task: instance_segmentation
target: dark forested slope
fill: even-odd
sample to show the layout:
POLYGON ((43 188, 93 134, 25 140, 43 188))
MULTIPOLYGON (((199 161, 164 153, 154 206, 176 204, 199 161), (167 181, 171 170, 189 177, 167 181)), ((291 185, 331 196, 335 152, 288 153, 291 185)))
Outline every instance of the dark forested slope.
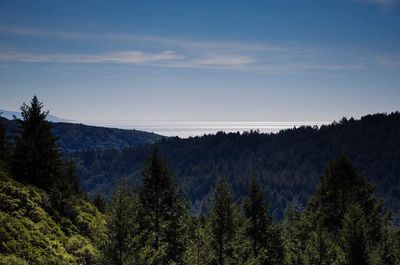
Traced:
MULTIPOLYGON (((329 161, 343 155, 349 157, 356 169, 377 186, 377 193, 385 198, 385 204, 398 214, 400 207, 400 113, 380 114, 364 116, 360 120, 350 119, 343 119, 330 125, 319 128, 303 127, 282 131, 276 134, 262 134, 255 132, 241 134, 237 133, 222 133, 186 139, 173 138, 162 140, 159 144, 160 151, 175 174, 180 185, 184 191, 192 200, 194 208, 199 208, 209 193, 212 186, 218 176, 225 176, 231 182, 237 199, 243 195, 252 175, 256 175, 260 178, 264 193, 271 202, 273 212, 276 217, 281 217, 290 202, 300 205, 305 205, 316 186, 317 181, 322 174, 325 166, 329 161)), ((151 148, 150 144, 126 149, 83 152, 77 152, 72 155, 78 163, 78 167, 85 189, 90 193, 98 192, 108 194, 115 182, 122 176, 129 176, 134 183, 140 179, 140 169, 151 148)))
MULTIPOLYGON (((154 143, 165 137, 153 133, 136 130, 129 130, 91 126, 80 124, 57 122, 53 122, 53 132, 58 138, 58 146, 64 153, 68 153, 82 150, 101 149, 120 149, 148 143, 154 143)), ((12 139, 15 134, 16 136, 17 125, 15 120, 10 120, 0 117, 0 121, 6 125, 8 136, 12 139)))

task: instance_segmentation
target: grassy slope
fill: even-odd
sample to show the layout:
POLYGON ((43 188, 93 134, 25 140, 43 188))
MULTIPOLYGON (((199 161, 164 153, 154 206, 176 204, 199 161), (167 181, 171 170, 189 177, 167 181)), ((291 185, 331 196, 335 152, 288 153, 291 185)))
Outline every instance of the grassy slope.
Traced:
POLYGON ((90 264, 96 263, 98 256, 98 251, 96 247, 104 234, 104 227, 105 223, 104 216, 91 204, 83 200, 79 200, 75 206, 75 216, 72 218, 64 218, 56 222, 49 213, 51 210, 47 194, 43 191, 35 187, 21 184, 8 177, 7 174, 0 170, 0 264, 82 264, 84 260, 90 264))

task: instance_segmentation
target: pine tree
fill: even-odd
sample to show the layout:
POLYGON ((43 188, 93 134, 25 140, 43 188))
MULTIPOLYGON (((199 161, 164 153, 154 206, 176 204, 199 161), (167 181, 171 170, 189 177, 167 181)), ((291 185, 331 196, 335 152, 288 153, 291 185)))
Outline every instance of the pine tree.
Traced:
POLYGON ((203 265, 207 265, 211 263, 212 259, 212 249, 210 243, 211 234, 209 224, 200 217, 196 216, 191 216, 188 221, 187 238, 187 246, 185 256, 184 264, 203 265))
POLYGON ((24 103, 21 107, 22 120, 18 120, 20 131, 20 135, 16 143, 13 158, 13 173, 16 179, 27 183, 36 185, 48 191, 52 189, 56 181, 62 174, 62 167, 61 156, 56 143, 56 139, 52 132, 52 126, 46 119, 49 111, 42 111, 43 105, 35 95, 29 106, 24 103))
POLYGON ((255 178, 252 178, 251 184, 250 184, 248 197, 245 201, 244 206, 244 212, 247 219, 246 234, 250 239, 252 244, 252 248, 253 256, 257 257, 259 253, 260 249, 267 247, 268 237, 272 224, 272 218, 267 215, 267 208, 264 202, 262 194, 259 186, 255 178))
POLYGON ((369 256, 370 256, 371 264, 376 265, 396 265, 400 264, 400 239, 399 235, 396 235, 396 230, 390 227, 388 215, 382 226, 381 231, 382 236, 380 241, 376 248, 371 252, 369 256))
POLYGON ((224 177, 220 177, 217 181, 213 193, 213 206, 211 214, 211 226, 213 238, 212 239, 212 244, 213 248, 216 253, 216 260, 217 264, 222 265, 229 262, 229 260, 233 255, 232 241, 234 240, 235 230, 233 218, 233 199, 231 191, 229 185, 224 177))
POLYGON ((370 264, 371 254, 376 258, 377 253, 376 249, 382 247, 382 243, 385 237, 385 233, 382 229, 387 221, 384 217, 383 201, 375 199, 373 192, 374 188, 361 176, 356 172, 348 159, 342 157, 330 163, 325 173, 321 178, 320 184, 308 207, 307 215, 312 219, 311 228, 314 232, 320 225, 323 230, 327 229, 328 237, 333 239, 340 245, 348 264, 370 264))
POLYGON ((145 263, 150 264, 165 264, 172 262, 181 263, 185 249, 183 240, 184 232, 184 228, 182 223, 185 212, 185 207, 179 195, 171 174, 160 156, 156 147, 155 147, 149 161, 143 170, 143 180, 139 192, 139 198, 141 213, 140 229, 142 237, 141 241, 143 245, 147 247, 143 258, 145 263))
MULTIPOLYGON (((342 157, 331 162, 322 177, 316 192, 309 205, 309 211, 317 216, 322 223, 323 226, 328 229, 329 232, 337 232, 341 225, 343 217, 347 211, 347 208, 354 204, 358 204, 361 207, 364 214, 371 217, 371 222, 375 222, 380 209, 377 208, 377 203, 373 196, 373 192, 374 188, 361 176, 356 172, 348 158, 342 157)), ((374 228, 379 230, 379 227, 374 228)))
POLYGON ((268 207, 264 201, 260 187, 255 177, 253 177, 249 189, 249 194, 244 204, 245 216, 247 220, 246 225, 246 236, 251 240, 253 258, 257 259, 262 264, 268 263, 271 264, 278 264, 282 263, 283 257, 283 248, 278 229, 273 223, 272 217, 268 213, 268 207), (262 255, 259 255, 261 251, 262 255))
POLYGON ((106 202, 102 195, 98 194, 96 194, 93 199, 93 201, 92 201, 94 206, 96 206, 96 207, 101 213, 105 213, 106 211, 106 202))
POLYGON ((306 248, 303 256, 304 264, 315 265, 327 265, 334 264, 336 265, 345 264, 345 257, 343 252, 338 243, 334 239, 322 225, 318 224, 315 229, 309 231, 309 237, 306 242, 306 248))
POLYGON ((305 255, 307 247, 307 241, 309 240, 311 228, 311 222, 308 220, 307 215, 292 206, 290 206, 286 214, 285 218, 283 222, 283 237, 285 253, 285 264, 292 265, 302 265, 306 264, 305 259, 305 255))
POLYGON ((76 172, 75 164, 71 161, 62 163, 62 171, 58 178, 54 180, 51 191, 49 192, 52 203, 55 208, 62 216, 67 216, 74 217, 75 212, 74 207, 76 203, 77 199, 82 197, 83 193, 80 187, 80 182, 79 177, 76 172))
POLYGON ((138 232, 137 219, 137 215, 138 205, 137 200, 131 191, 126 180, 123 180, 117 187, 107 213, 107 237, 102 247, 102 251, 103 255, 102 259, 104 264, 126 265, 131 264, 135 264, 138 257, 137 251, 138 245, 138 240, 136 236, 138 232))
POLYGON ((365 225, 366 227, 365 217, 361 208, 355 204, 349 207, 343 218, 342 224, 342 228, 340 232, 342 243, 344 253, 346 257, 346 264, 350 265, 354 264, 361 265, 369 265, 366 233, 365 232, 365 225))
MULTIPOLYGON (((8 163, 9 157, 9 148, 6 139, 6 134, 5 136, 6 129, 2 121, 0 119, 0 169, 5 168, 6 168, 8 163)), ((1 118, 1 113, 0 116, 1 118)))

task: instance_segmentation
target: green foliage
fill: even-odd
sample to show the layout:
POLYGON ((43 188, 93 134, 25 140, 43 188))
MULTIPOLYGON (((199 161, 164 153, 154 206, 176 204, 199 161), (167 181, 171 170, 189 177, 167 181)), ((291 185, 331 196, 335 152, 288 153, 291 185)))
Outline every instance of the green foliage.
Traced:
POLYGON ((310 203, 309 208, 310 211, 315 214, 327 229, 332 232, 338 231, 339 228, 348 208, 356 204, 360 206, 365 214, 373 214, 377 204, 373 196, 373 187, 362 177, 356 172, 348 158, 342 157, 331 162, 322 177, 316 192, 310 203))
POLYGON ((367 236, 365 232, 366 228, 365 216, 362 210, 359 206, 355 204, 348 208, 348 209, 343 217, 341 234, 341 238, 344 252, 346 256, 347 264, 369 265, 368 254, 368 248, 367 236))
POLYGON ((286 214, 285 218, 283 222, 283 240, 285 252, 285 264, 292 265, 302 265, 306 264, 304 254, 307 248, 307 241, 309 238, 309 234, 311 230, 311 225, 306 215, 294 207, 290 206, 286 214))
POLYGON ((250 240, 253 264, 281 264, 283 261, 283 248, 278 227, 273 225, 272 217, 268 213, 268 209, 266 204, 264 201, 260 187, 256 179, 253 177, 249 189, 249 193, 244 205, 244 211, 246 220, 245 229, 245 235, 250 240))
POLYGON ((148 162, 143 169, 143 179, 139 191, 140 216, 139 225, 141 240, 141 244, 147 247, 143 257, 147 264, 166 264, 172 262, 181 263, 184 255, 184 233, 183 218, 185 215, 185 207, 179 195, 171 174, 159 155, 157 148, 155 148, 148 162))
POLYGON ((107 205, 106 206, 106 202, 103 196, 99 194, 96 194, 93 199, 92 201, 94 206, 102 213, 105 213, 107 205))
MULTIPOLYGON (((377 114, 365 116, 358 120, 350 119, 317 128, 313 127, 303 127, 281 131, 275 134, 263 134, 255 132, 239 133, 220 133, 187 139, 169 138, 158 143, 160 153, 164 156, 171 170, 175 174, 177 183, 186 193, 192 204, 192 209, 198 213, 219 175, 230 179, 235 199, 247 194, 247 187, 253 172, 258 175, 263 194, 269 202, 272 216, 277 219, 281 220, 289 204, 306 207, 327 164, 341 155, 345 155, 353 162, 354 168, 370 182, 376 184, 376 194, 385 199, 385 207, 394 211, 393 221, 400 225, 400 112, 388 114, 377 114)), ((78 161, 78 172, 81 176, 84 188, 90 194, 99 192, 106 196, 121 176, 128 176, 132 183, 140 183, 141 177, 140 170, 146 157, 151 153, 151 145, 123 149, 119 151, 109 150, 80 152, 71 155, 78 161)))
POLYGON ((390 215, 384 214, 381 201, 375 199, 372 186, 363 179, 353 168, 349 160, 340 157, 329 164, 325 173, 321 178, 321 182, 310 203, 307 211, 303 213, 291 209, 287 214, 284 227, 284 234, 287 264, 357 264, 361 265, 380 264, 398 264, 398 246, 395 239, 395 233, 389 229, 390 215))
MULTIPOLYGON (((42 112, 42 105, 35 96, 30 106, 22 105, 21 135, 16 143, 12 161, 14 177, 24 183, 18 182, 8 176, 9 150, 4 137, 4 128, 0 128, 0 264, 72 264, 160 265, 175 264, 228 264, 343 265, 400 265, 400 232, 391 226, 391 215, 385 212, 383 201, 377 200, 372 186, 355 169, 350 161, 344 157, 332 161, 327 167, 305 212, 289 207, 283 223, 275 223, 264 200, 264 195, 275 196, 276 192, 268 193, 273 182, 258 184, 254 178, 250 184, 248 195, 243 204, 233 196, 231 185, 240 193, 244 193, 242 184, 249 179, 238 180, 231 174, 232 184, 222 177, 216 181, 211 198, 211 208, 207 207, 208 200, 196 201, 205 209, 200 216, 189 214, 168 167, 156 147, 142 170, 142 181, 136 194, 125 180, 118 185, 109 208, 101 197, 95 197, 94 205, 87 201, 85 195, 81 190, 79 178, 73 163, 62 161, 51 126, 46 120, 47 112, 42 112), (105 218, 99 210, 107 213, 105 218)), ((198 138, 211 146, 221 144, 224 151, 231 139, 237 140, 244 136, 237 134, 218 134, 214 138, 198 138)), ((209 152, 207 159, 216 159, 215 165, 233 166, 222 154, 209 152)), ((259 134, 250 133, 247 144, 257 151, 259 134)), ((283 132, 272 146, 283 140, 291 140, 283 132)), ((332 127, 345 126, 355 121, 344 120, 332 127)), ((140 159, 149 150, 144 146, 136 158, 140 159)), ((165 152, 170 144, 180 139, 161 143, 165 152)), ((247 163, 239 156, 234 159, 239 166, 247 163)), ((189 167, 186 172, 190 184, 193 169, 189 167)), ((106 152, 110 157, 121 158, 114 151, 106 152)), ((262 158, 256 157, 261 163, 273 167, 262 158)), ((208 171, 209 181, 214 177, 214 171, 208 171)), ((92 159, 91 153, 85 153, 86 159, 92 159)), ((392 167, 392 174, 396 173, 396 167, 392 167)))
POLYGON ((369 253, 370 260, 372 265, 393 265, 400 264, 400 238, 398 233, 396 236, 396 231, 390 227, 388 223, 386 223, 382 226, 381 235, 382 233, 382 238, 377 247, 369 253))
POLYGON ((118 265, 133 264, 138 255, 137 252, 138 245, 136 236, 139 231, 137 225, 137 200, 132 193, 126 181, 123 181, 118 185, 107 213, 107 236, 102 246, 103 254, 103 264, 113 264, 118 265))
POLYGON ((220 177, 216 182, 213 194, 211 217, 212 243, 213 249, 215 252, 216 264, 231 264, 233 256, 233 247, 232 245, 235 234, 234 217, 233 218, 234 206, 231 188, 224 177, 220 177))
POLYGON ((195 216, 190 216, 187 225, 187 231, 186 242, 187 246, 184 258, 184 264, 203 265, 209 265, 214 258, 211 244, 211 236, 212 238, 211 230, 209 222, 205 222, 204 218, 199 217, 195 216))
POLYGON ((68 229, 61 222, 57 222, 51 215, 52 210, 48 195, 42 190, 32 186, 24 185, 15 181, 10 178, 2 171, 0 171, 0 219, 0 264, 58 264, 62 265, 67 264, 82 264, 84 261, 87 264, 96 264, 99 254, 95 246, 95 242, 94 238, 101 238, 104 224, 104 218, 97 212, 90 212, 90 207, 95 210, 93 206, 85 204, 83 201, 77 202, 75 209, 76 213, 76 220, 69 220, 69 233, 64 231, 68 229), (92 220, 87 222, 92 225, 88 225, 91 237, 84 236, 83 227, 83 222, 78 222, 79 216, 89 215, 92 220))
POLYGON ((339 244, 334 239, 330 233, 328 232, 326 228, 319 224, 318 224, 315 230, 309 231, 308 239, 306 245, 305 251, 303 254, 303 260, 304 264, 313 265, 336 265, 345 264, 346 259, 342 249, 341 249, 339 244))

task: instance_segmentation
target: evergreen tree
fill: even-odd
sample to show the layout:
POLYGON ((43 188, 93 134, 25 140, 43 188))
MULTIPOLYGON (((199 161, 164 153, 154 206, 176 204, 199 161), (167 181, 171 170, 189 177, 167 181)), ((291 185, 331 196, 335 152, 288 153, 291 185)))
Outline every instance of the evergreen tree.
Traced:
POLYGON ((74 207, 78 198, 82 197, 83 193, 80 187, 79 177, 76 172, 75 164, 71 161, 62 163, 62 171, 58 178, 54 180, 51 191, 49 192, 52 203, 56 210, 63 216, 67 216, 74 217, 75 212, 74 207))
POLYGON ((211 216, 212 242, 213 249, 216 253, 216 264, 222 265, 226 263, 230 264, 230 259, 233 255, 233 251, 232 242, 234 238, 235 232, 233 217, 233 199, 230 187, 225 178, 221 176, 217 181, 213 193, 213 202, 211 216))
POLYGON ((147 248, 143 252, 143 262, 150 264, 166 264, 170 262, 181 263, 185 249, 183 238, 184 236, 184 228, 182 223, 185 212, 185 207, 179 195, 171 174, 158 153, 155 147, 149 161, 143 170, 143 180, 139 192, 139 198, 141 213, 140 227, 141 233, 141 242, 147 248))
POLYGON ((400 238, 398 234, 397 236, 394 228, 390 227, 388 220, 390 219, 386 219, 381 229, 381 233, 382 235, 381 240, 376 248, 372 251, 369 254, 372 265, 396 265, 400 264, 400 238))
POLYGON ((329 265, 333 264, 338 265, 344 265, 346 260, 343 252, 339 245, 322 225, 318 224, 316 228, 309 232, 309 236, 306 242, 306 248, 303 257, 304 264, 313 265, 329 265))
POLYGON ((107 237, 103 245, 102 250, 103 255, 102 260, 105 265, 109 264, 120 265, 136 264, 137 256, 137 247, 138 245, 136 236, 138 232, 137 219, 137 208, 138 210, 137 200, 132 193, 126 180, 124 180, 118 185, 113 197, 107 213, 107 237))
MULTIPOLYGON (((9 157, 9 148, 6 139, 5 133, 6 129, 2 121, 0 119, 0 169, 3 168, 5 168, 8 163, 9 157)), ((0 116, 1 118, 1 114, 0 112, 0 116)))
POLYGON ((52 126, 46 119, 49 111, 42 111, 43 105, 35 95, 29 106, 24 103, 21 107, 22 120, 18 120, 20 131, 20 135, 16 143, 13 158, 13 173, 16 179, 27 183, 36 185, 47 190, 51 190, 57 180, 62 174, 62 169, 61 156, 56 143, 56 139, 52 132, 52 126))
POLYGON ((360 265, 369 265, 366 233, 365 232, 365 228, 366 224, 364 215, 361 208, 356 204, 349 207, 343 218, 343 220, 341 232, 341 236, 344 253, 346 257, 346 264, 351 265, 355 264, 360 265))
POLYGON ((285 253, 285 264, 292 265, 302 265, 306 264, 305 259, 305 255, 307 247, 307 242, 309 238, 310 231, 312 231, 310 222, 305 214, 292 206, 290 206, 286 214, 285 218, 283 222, 283 237, 285 253))
POLYGON ((253 256, 257 257, 259 253, 260 249, 267 247, 268 239, 268 235, 271 229, 272 223, 272 218, 267 215, 267 208, 264 202, 262 194, 259 186, 255 178, 252 178, 251 184, 250 184, 248 197, 245 201, 244 206, 244 212, 247 219, 246 234, 251 240, 253 256))
MULTIPOLYGON (((326 169, 324 174, 321 178, 318 188, 309 205, 309 211, 317 216, 322 223, 323 226, 328 229, 329 232, 335 232, 339 230, 342 223, 342 220, 348 208, 354 204, 358 204, 361 208, 365 215, 371 216, 371 222, 376 222, 380 208, 377 208, 377 203, 373 196, 373 187, 365 181, 365 179, 356 172, 348 158, 342 157, 331 162, 326 169)), ((374 228, 379 230, 379 227, 374 228)))
POLYGON ((106 211, 106 202, 103 196, 99 194, 96 194, 93 199, 93 205, 97 207, 96 208, 102 213, 105 213, 106 211))
POLYGON ((210 229, 209 224, 197 216, 191 216, 188 223, 187 246, 185 256, 184 264, 203 265, 207 265, 211 263, 212 259, 212 249, 210 243, 211 233, 210 229))
POLYGON ((310 228, 314 231, 320 226, 329 233, 329 238, 333 238, 340 246, 344 254, 347 264, 370 264, 373 253, 378 255, 376 249, 382 247, 385 236, 382 229, 387 221, 384 215, 383 206, 383 202, 375 199, 373 192, 373 187, 368 183, 354 169, 348 159, 342 157, 332 162, 328 167, 321 179, 320 185, 310 203, 307 213, 313 221, 310 228))
POLYGON ((255 177, 253 177, 250 184, 248 196, 244 203, 244 211, 246 219, 246 227, 245 231, 246 235, 251 241, 252 251, 253 258, 260 260, 259 255, 261 251, 263 254, 262 264, 268 263, 269 264, 280 264, 283 259, 283 251, 280 236, 278 229, 274 226, 272 218, 268 213, 268 209, 266 204, 264 201, 260 187, 255 177))

